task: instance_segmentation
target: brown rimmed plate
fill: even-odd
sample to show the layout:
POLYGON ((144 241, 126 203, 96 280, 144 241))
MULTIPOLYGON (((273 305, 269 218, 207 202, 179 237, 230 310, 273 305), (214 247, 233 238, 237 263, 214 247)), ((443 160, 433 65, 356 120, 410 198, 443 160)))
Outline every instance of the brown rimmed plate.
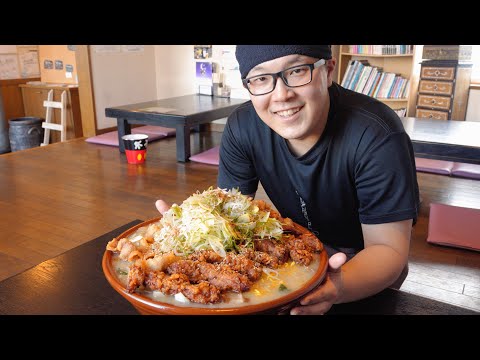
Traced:
MULTIPOLYGON (((121 282, 117 278, 112 262, 113 252, 106 250, 102 260, 102 267, 106 278, 112 287, 135 307, 139 313, 147 315, 241 315, 265 313, 263 314, 284 312, 295 305, 298 300, 312 290, 324 280, 328 265, 328 256, 325 250, 315 256, 319 256, 319 264, 318 268, 311 278, 307 281, 299 288, 275 299, 256 304, 226 307, 220 308, 204 305, 200 307, 196 306, 195 307, 186 305, 178 306, 168 303, 154 300, 148 297, 138 293, 129 293, 121 282)), ((139 228, 158 221, 162 218, 158 217, 136 225, 122 233, 117 238, 119 239, 127 237, 133 233, 139 228)), ((301 232, 310 232, 306 229, 298 224, 294 224, 301 232)))

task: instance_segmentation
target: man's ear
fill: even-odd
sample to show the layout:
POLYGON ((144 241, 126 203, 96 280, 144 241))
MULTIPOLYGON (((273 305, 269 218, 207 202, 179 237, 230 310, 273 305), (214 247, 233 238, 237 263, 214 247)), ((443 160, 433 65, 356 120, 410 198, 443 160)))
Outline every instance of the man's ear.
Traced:
POLYGON ((336 64, 336 59, 332 57, 332 58, 326 61, 327 73, 327 78, 328 86, 330 86, 332 84, 333 80, 333 76, 336 64))

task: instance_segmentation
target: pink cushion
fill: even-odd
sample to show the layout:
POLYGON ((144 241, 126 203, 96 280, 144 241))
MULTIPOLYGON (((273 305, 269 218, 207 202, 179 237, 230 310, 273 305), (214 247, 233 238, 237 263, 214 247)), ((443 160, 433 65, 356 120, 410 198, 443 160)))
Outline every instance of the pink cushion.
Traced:
POLYGON ((209 164, 215 165, 219 165, 219 146, 215 146, 215 147, 200 153, 194 155, 189 158, 192 161, 209 164))
POLYGON ((451 172, 452 176, 465 177, 465 178, 480 179, 480 165, 464 163, 458 163, 456 162, 453 167, 451 172))
POLYGON ((415 157, 416 166, 416 170, 420 172, 436 173, 437 174, 450 175, 454 163, 450 161, 438 160, 415 157))
POLYGON ((463 248, 466 249, 480 251, 480 209, 474 209, 435 203, 431 202, 427 242, 440 245, 463 248))
MULTIPOLYGON (((86 139, 87 142, 92 143, 113 146, 119 146, 118 137, 118 131, 112 131, 92 137, 86 139)), ((166 137, 166 135, 162 134, 149 133, 149 132, 136 131, 135 132, 136 128, 132 130, 132 133, 143 133, 148 135, 148 141, 150 142, 166 137)))

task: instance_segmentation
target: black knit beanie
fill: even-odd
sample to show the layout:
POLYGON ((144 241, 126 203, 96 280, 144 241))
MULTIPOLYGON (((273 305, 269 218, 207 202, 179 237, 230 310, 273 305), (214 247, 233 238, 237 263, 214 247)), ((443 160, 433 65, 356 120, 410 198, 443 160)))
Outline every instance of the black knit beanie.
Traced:
POLYGON ((252 68, 261 63, 285 56, 295 54, 303 55, 326 60, 331 59, 331 45, 236 45, 236 56, 239 66, 242 79, 244 79, 252 68))

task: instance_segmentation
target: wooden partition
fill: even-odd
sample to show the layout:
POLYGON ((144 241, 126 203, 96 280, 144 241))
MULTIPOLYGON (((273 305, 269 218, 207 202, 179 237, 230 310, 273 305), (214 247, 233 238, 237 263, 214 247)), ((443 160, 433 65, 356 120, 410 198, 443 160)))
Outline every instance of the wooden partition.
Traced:
POLYGON ((74 84, 78 84, 76 59, 75 56, 74 45, 39 45, 39 55, 40 73, 42 82, 49 83, 74 84))
POLYGON ((16 79, 0 80, 0 91, 2 96, 4 109, 5 113, 5 119, 7 123, 7 130, 8 128, 8 120, 11 119, 25 116, 23 99, 21 90, 19 86, 20 84, 24 84, 30 81, 36 81, 40 78, 27 78, 25 79, 16 79))

